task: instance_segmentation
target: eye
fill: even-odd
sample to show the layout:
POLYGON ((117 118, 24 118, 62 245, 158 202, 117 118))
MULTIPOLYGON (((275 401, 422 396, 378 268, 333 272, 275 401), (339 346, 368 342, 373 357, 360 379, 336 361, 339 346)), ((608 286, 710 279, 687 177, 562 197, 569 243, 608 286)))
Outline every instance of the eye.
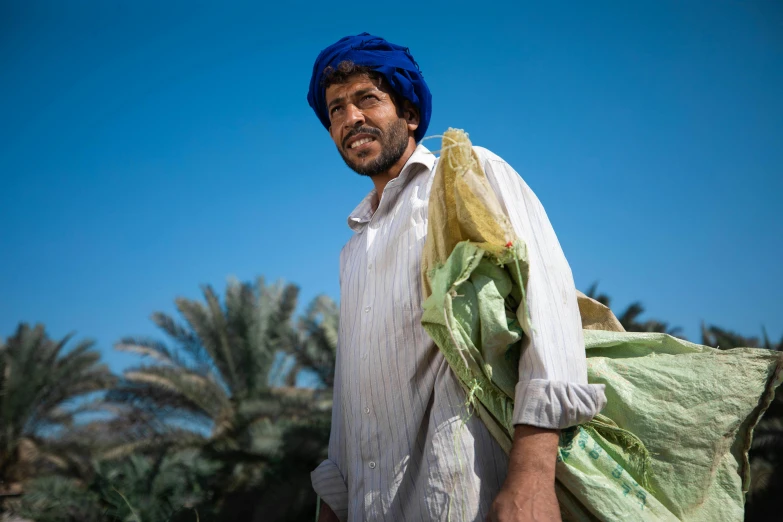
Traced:
POLYGON ((336 112, 337 111, 341 109, 342 107, 338 105, 339 106, 334 106, 330 111, 330 115, 334 115, 336 112))

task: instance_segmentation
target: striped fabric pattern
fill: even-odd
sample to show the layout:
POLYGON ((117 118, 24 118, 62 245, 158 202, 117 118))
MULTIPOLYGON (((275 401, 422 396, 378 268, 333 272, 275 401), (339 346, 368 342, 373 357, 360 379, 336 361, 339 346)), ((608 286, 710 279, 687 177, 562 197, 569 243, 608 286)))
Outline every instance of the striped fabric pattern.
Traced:
MULTIPOLYGON (((340 262, 340 324, 329 455, 312 474, 313 488, 342 520, 434 521, 483 521, 504 480, 507 468, 507 457, 479 419, 465 408, 466 395, 441 354, 421 326, 420 256, 427 231, 428 201, 437 158, 420 144, 397 178, 388 183, 379 202, 374 189, 350 215, 347 222, 355 233, 342 250, 340 262)), ((606 404, 602 386, 588 385, 582 331, 571 271, 541 204, 517 173, 500 158, 485 149, 476 147, 481 163, 518 236, 527 243, 531 268, 527 298, 535 333, 523 351, 515 400, 514 423, 561 429, 590 419, 606 404)))

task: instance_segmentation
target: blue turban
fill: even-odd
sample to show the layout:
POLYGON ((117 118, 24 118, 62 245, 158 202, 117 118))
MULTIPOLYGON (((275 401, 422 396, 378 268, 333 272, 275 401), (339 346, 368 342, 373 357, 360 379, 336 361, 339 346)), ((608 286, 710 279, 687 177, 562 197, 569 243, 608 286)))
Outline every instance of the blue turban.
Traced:
POLYGON ((418 66, 408 49, 388 42, 382 38, 365 33, 358 35, 345 37, 322 51, 317 58, 314 65, 307 100, 326 129, 331 125, 325 99, 325 90, 321 85, 325 69, 330 66, 336 69, 340 62, 348 60, 358 65, 366 66, 383 75, 393 90, 400 96, 408 100, 419 109, 420 121, 414 136, 417 142, 423 138, 430 122, 432 101, 430 92, 418 66))

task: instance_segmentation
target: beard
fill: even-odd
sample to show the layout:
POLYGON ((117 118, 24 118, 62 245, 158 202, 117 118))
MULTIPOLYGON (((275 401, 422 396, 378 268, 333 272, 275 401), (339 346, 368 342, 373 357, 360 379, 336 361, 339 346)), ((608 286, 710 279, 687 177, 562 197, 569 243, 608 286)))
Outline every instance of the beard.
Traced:
MULTIPOLYGON (((372 136, 380 143, 381 151, 377 158, 368 163, 359 164, 349 158, 344 152, 341 146, 337 149, 347 166, 359 174, 371 177, 386 172, 400 160, 408 145, 408 134, 406 121, 401 118, 391 123, 382 131, 372 127, 363 127, 356 129, 346 136, 346 140, 358 134, 367 134, 372 136)), ((359 153, 360 158, 365 157, 368 153, 359 153)))

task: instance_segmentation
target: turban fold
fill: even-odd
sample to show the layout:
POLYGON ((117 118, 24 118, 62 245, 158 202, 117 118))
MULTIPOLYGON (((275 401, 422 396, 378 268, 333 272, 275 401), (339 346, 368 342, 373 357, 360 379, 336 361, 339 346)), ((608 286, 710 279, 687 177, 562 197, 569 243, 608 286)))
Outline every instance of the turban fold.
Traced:
POLYGON ((325 90, 321 85, 325 69, 330 66, 336 69, 340 62, 348 60, 358 65, 368 67, 380 74, 386 79, 393 90, 400 96, 408 100, 419 109, 420 121, 414 136, 417 142, 423 138, 428 127, 431 115, 431 94, 418 66, 408 49, 388 42, 382 38, 365 33, 345 37, 323 50, 315 60, 307 100, 326 129, 331 125, 325 99, 325 90))

